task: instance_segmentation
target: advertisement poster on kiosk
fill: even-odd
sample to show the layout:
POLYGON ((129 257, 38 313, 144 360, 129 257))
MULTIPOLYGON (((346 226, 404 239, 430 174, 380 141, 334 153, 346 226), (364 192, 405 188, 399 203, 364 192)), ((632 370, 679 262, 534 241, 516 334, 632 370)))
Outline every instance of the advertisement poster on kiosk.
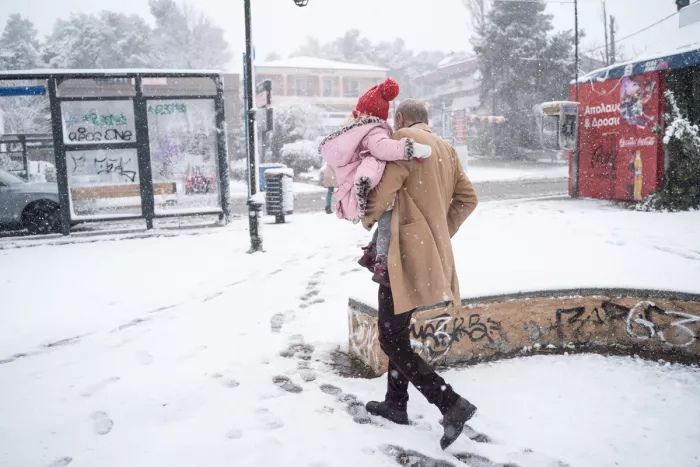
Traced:
POLYGON ((618 80, 579 84, 580 107, 579 122, 579 183, 581 196, 605 199, 639 201, 657 190, 663 178, 663 150, 658 136, 653 132, 655 125, 660 124, 664 110, 662 82, 658 71, 632 76, 624 76, 618 80))

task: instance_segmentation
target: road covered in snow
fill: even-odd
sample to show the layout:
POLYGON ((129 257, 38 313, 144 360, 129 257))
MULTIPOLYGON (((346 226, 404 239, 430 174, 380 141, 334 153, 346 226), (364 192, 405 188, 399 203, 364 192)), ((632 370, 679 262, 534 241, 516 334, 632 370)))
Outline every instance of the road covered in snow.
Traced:
MULTIPOLYGON (((74 239, 71 244, 53 245, 54 240, 0 240, 0 466, 266 466, 389 466, 393 465, 492 466, 700 466, 700 369, 630 358, 583 355, 539 356, 449 370, 446 379, 481 409, 467 433, 446 452, 439 450, 439 413, 412 389, 409 413, 413 426, 399 427, 363 416, 361 403, 384 396, 385 379, 352 379, 339 376, 330 364, 333 352, 347 350, 348 330, 346 307, 350 295, 372 301, 375 288, 355 262, 369 235, 359 228, 322 214, 291 216, 288 225, 264 225, 265 254, 248 255, 247 219, 239 220, 224 228, 184 231, 172 236, 117 235, 74 239)), ((599 286, 667 289, 700 293, 699 213, 660 214, 625 211, 603 202, 562 200, 483 202, 454 240, 457 264, 465 297, 544 289, 599 286)))

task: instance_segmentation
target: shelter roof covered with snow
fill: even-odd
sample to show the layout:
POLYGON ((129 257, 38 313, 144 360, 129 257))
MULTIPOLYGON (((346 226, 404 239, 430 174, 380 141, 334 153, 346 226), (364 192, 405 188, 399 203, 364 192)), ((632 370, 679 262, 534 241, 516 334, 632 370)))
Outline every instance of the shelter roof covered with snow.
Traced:
POLYGON ((134 75, 161 76, 167 75, 178 76, 187 76, 216 75, 221 73, 221 71, 213 70, 173 69, 131 69, 127 68, 123 69, 54 69, 49 68, 45 69, 19 70, 0 70, 0 77, 10 76, 15 77, 15 76, 43 78, 49 76, 74 76, 85 75, 89 77, 102 76, 106 77, 117 76, 130 76, 134 75))
POLYGON ((299 56, 260 63, 255 64, 257 68, 280 68, 303 69, 325 69, 342 70, 365 71, 378 71, 385 72, 389 70, 380 66, 361 64, 349 63, 306 56, 299 56))
MULTIPOLYGON (((611 79, 619 79, 625 76, 631 76, 654 71, 684 68, 700 64, 700 43, 693 43, 677 49, 648 54, 640 56, 632 60, 615 64, 604 68, 599 69, 579 78, 579 83, 583 83, 591 81, 603 81, 611 79)), ((576 84, 573 80, 571 84, 576 84)))

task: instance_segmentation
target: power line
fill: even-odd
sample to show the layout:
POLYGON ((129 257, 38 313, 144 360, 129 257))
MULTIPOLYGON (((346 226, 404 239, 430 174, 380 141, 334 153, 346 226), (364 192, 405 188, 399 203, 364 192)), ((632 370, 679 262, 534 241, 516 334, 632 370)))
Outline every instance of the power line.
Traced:
MULTIPOLYGON (((679 12, 677 11, 670 15, 650 25, 631 34, 617 40, 617 44, 618 43, 637 35, 648 30, 657 25, 679 14, 679 12)), ((597 51, 601 49, 605 48, 605 46, 601 46, 588 50, 582 54, 586 54, 597 51)))

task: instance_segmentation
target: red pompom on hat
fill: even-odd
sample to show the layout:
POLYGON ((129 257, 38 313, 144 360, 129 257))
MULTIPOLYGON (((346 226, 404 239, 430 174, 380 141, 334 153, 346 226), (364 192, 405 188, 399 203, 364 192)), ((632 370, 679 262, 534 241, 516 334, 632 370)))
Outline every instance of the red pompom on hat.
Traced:
POLYGON ((394 100, 399 95, 400 89, 399 84, 391 78, 387 78, 384 82, 371 88, 363 95, 359 98, 356 108, 353 112, 354 116, 364 115, 376 117, 386 120, 388 119, 389 106, 389 102, 394 100))

